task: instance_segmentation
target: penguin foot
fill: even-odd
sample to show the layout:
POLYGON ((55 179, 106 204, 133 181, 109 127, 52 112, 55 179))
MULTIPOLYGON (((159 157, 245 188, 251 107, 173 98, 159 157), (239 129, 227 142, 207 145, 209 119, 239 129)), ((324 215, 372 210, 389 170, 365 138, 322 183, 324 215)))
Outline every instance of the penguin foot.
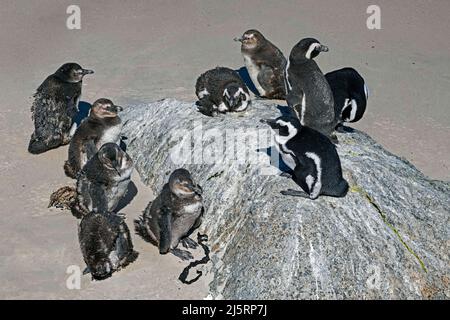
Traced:
POLYGON ((171 249, 170 252, 174 255, 182 260, 184 260, 186 261, 194 258, 192 254, 188 251, 180 249, 174 248, 176 249, 171 249))
POLYGON ((197 235, 197 239, 198 243, 207 242, 208 242, 209 238, 208 240, 208 235, 204 234, 203 235, 199 233, 197 235))
POLYGON ((302 191, 301 191, 290 189, 286 190, 284 190, 280 192, 282 195, 291 196, 300 197, 310 199, 309 195, 302 191))
POLYGON ((197 242, 196 242, 188 237, 186 237, 180 240, 184 248, 189 249, 196 249, 198 246, 197 242))

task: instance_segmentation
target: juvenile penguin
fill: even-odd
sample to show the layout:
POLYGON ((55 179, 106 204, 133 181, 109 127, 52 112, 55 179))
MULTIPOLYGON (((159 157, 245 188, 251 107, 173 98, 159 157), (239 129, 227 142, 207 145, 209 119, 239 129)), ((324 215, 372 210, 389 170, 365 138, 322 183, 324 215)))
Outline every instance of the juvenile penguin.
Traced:
POLYGON ((362 76, 353 68, 344 68, 326 74, 325 76, 333 93, 335 109, 335 113, 339 126, 344 122, 357 122, 362 118, 366 109, 369 92, 364 80, 362 76))
POLYGON ((68 159, 65 163, 64 170, 67 176, 75 179, 80 171, 87 162, 90 159, 95 155, 102 145, 109 142, 119 144, 120 142, 120 135, 122 128, 122 123, 121 119, 118 115, 118 111, 122 111, 122 107, 116 105, 110 100, 102 98, 94 102, 89 115, 81 124, 77 129, 70 143, 68 151, 68 159))
POLYGON ((197 245, 189 236, 194 230, 200 226, 202 217, 204 210, 202 196, 202 190, 200 186, 194 183, 190 173, 184 169, 177 169, 171 175, 168 182, 164 185, 162 190, 155 200, 148 205, 141 218, 135 221, 135 226, 136 232, 146 240, 158 246, 160 254, 165 254, 169 251, 181 259, 186 260, 193 258, 189 251, 176 248, 181 240, 184 247, 195 248, 197 245))
POLYGON ((79 218, 90 212, 114 212, 120 200, 125 194, 130 181, 133 168, 133 162, 129 155, 125 152, 115 143, 106 143, 100 149, 86 164, 80 172, 77 182, 76 190, 77 194, 76 202, 72 209, 73 215, 79 218))
POLYGON ((348 190, 348 183, 343 179, 341 165, 338 154, 334 145, 328 138, 317 131, 308 127, 302 126, 296 117, 283 116, 276 119, 261 120, 261 122, 266 123, 270 126, 274 134, 275 145, 284 161, 291 171, 291 175, 287 174, 290 177, 301 187, 304 192, 289 189, 280 193, 287 195, 305 197, 305 193, 312 199, 316 199, 321 195, 336 197, 344 197, 348 190))
POLYGON ((92 74, 93 70, 83 69, 78 63, 66 63, 59 68, 55 73, 47 77, 39 87, 34 95, 34 100, 31 109, 35 129, 29 142, 28 151, 33 154, 39 154, 51 149, 67 144, 70 140, 76 127, 73 121, 74 117, 78 111, 78 103, 81 95, 82 83, 83 77, 88 74, 92 74))
POLYGON ((320 52, 327 52, 328 48, 315 39, 311 38, 305 38, 295 45, 291 51, 286 69, 286 85, 287 95, 286 99, 289 107, 293 108, 297 115, 302 126, 307 126, 314 129, 331 138, 336 125, 333 94, 329 85, 325 77, 313 58, 317 56, 320 52))
POLYGON ((126 266, 137 258, 138 254, 133 248, 130 232, 123 218, 113 213, 89 212, 81 221, 78 230, 79 243, 84 260, 93 279, 100 280, 110 277, 112 273, 126 266))
POLYGON ((280 50, 268 40, 257 30, 252 29, 245 32, 242 36, 233 40, 241 42, 241 50, 248 73, 260 96, 272 99, 285 99, 284 71, 286 64, 286 59, 280 50))
POLYGON ((234 112, 241 112, 246 110, 251 101, 248 89, 236 71, 225 67, 216 67, 201 74, 196 83, 196 94, 199 99, 197 103, 198 109, 201 113, 210 116, 214 116, 219 113, 234 112))

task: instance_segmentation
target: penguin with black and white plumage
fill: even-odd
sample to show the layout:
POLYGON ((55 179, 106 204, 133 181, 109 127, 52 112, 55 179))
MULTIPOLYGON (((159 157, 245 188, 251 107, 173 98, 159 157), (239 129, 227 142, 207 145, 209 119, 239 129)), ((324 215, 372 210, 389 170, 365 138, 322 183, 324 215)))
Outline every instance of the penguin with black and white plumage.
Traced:
POLYGON ((194 182, 192 177, 188 170, 181 168, 172 172, 167 183, 163 187, 161 193, 148 205, 140 219, 135 220, 135 230, 141 237, 157 246, 161 254, 171 253, 183 260, 188 260, 193 258, 192 254, 186 250, 179 249, 177 245, 181 242, 184 247, 194 249, 199 245, 194 241, 188 237, 194 230, 200 226, 205 209, 203 205, 202 188, 194 182))
POLYGON ((199 100, 197 102, 198 110, 202 113, 209 116, 215 116, 219 113, 234 112, 242 112, 247 109, 251 102, 249 92, 247 87, 237 72, 229 68, 223 67, 217 67, 207 71, 198 77, 195 88, 197 96, 199 100))
POLYGON ((71 208, 73 216, 80 218, 90 212, 114 212, 118 206, 119 202, 126 193, 130 182, 133 169, 133 162, 130 156, 115 143, 106 143, 100 149, 86 164, 80 172, 77 182, 76 189, 76 200, 71 208))
POLYGON ((334 140, 336 139, 333 134, 336 124, 333 94, 327 80, 315 61, 313 59, 321 52, 327 52, 329 49, 314 38, 305 38, 295 45, 291 51, 285 73, 287 95, 286 99, 288 104, 296 113, 302 126, 307 126, 317 131, 334 140))
POLYGON ((105 212, 91 212, 83 217, 79 225, 78 232, 79 242, 81 251, 88 270, 94 280, 102 280, 111 276, 113 272, 118 271, 137 259, 138 253, 133 250, 133 245, 130 232, 123 218, 117 214, 105 212))
POLYGON ((327 80, 333 93, 335 109, 335 113, 338 123, 338 127, 342 125, 345 121, 350 123, 359 121, 363 116, 365 112, 369 95, 369 90, 363 78, 355 69, 347 67, 325 74, 327 80))
POLYGON ((340 160, 334 144, 325 136, 319 132, 306 126, 302 126, 297 118, 289 116, 283 116, 276 119, 261 120, 261 122, 268 124, 273 132, 276 147, 283 160, 290 169, 290 172, 281 175, 291 177, 301 188, 304 192, 290 189, 280 192, 284 195, 306 197, 313 199, 317 199, 320 195, 336 197, 344 197, 348 190, 348 184, 343 178, 340 160))
POLYGON ((70 142, 71 136, 75 133, 76 125, 73 120, 78 111, 78 105, 81 94, 83 77, 88 74, 93 74, 92 70, 85 69, 76 63, 66 63, 59 68, 55 73, 47 77, 39 87, 34 95, 34 100, 31 109, 35 129, 29 142, 28 151, 33 154, 39 154, 70 142))
POLYGON ((88 118, 84 119, 76 131, 70 143, 68 151, 68 159, 64 165, 64 170, 67 176, 76 179, 79 172, 84 166, 98 151, 106 143, 113 143, 120 144, 120 137, 123 124, 118 114, 123 108, 116 105, 109 99, 102 98, 95 101, 90 111, 88 118))
POLYGON ((241 36, 233 40, 241 42, 241 52, 243 56, 245 65, 252 81, 261 97, 272 99, 285 99, 286 93, 284 83, 284 71, 286 64, 286 59, 280 49, 279 49, 262 35, 258 30, 252 29, 247 31, 241 36))

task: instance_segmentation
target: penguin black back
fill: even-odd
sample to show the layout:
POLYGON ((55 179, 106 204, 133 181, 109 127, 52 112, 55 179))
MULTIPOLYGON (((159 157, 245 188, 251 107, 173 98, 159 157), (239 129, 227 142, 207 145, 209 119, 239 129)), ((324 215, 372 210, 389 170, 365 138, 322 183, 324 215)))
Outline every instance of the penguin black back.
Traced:
POLYGON ((55 73, 47 77, 43 83, 38 88, 34 96, 34 100, 31 109, 35 129, 29 142, 28 151, 33 154, 38 154, 65 144, 69 142, 74 117, 78 111, 78 102, 81 96, 82 78, 86 75, 94 72, 91 70, 83 69, 79 64, 73 63, 66 63, 59 68, 55 73))
POLYGON ((354 68, 344 68, 326 74, 325 76, 333 93, 335 108, 335 113, 339 123, 346 122, 358 122, 363 116, 366 109, 369 92, 364 80, 360 74, 354 68))
POLYGON ((320 132, 328 137, 332 137, 332 134, 336 125, 333 95, 330 87, 325 77, 315 61, 312 59, 322 52, 327 52, 329 49, 314 38, 305 38, 295 45, 290 54, 288 64, 286 70, 286 77, 287 103, 296 113, 302 126, 307 126, 320 132))
POLYGON ((110 213, 91 212, 84 216, 80 223, 78 235, 81 251, 85 262, 94 280, 101 280, 107 278, 114 272, 134 261, 138 257, 138 252, 134 251, 130 233, 128 228, 123 218, 115 214, 110 213))
MULTIPOLYGON (((298 119, 288 116, 283 116, 276 119, 262 120, 270 126, 274 133, 276 146, 280 153, 284 161, 290 168, 290 173, 293 179, 311 199, 315 199, 321 195, 337 197, 341 197, 345 196, 348 190, 348 184, 343 178, 340 160, 335 147, 329 139, 316 130, 301 125, 298 119)), ((284 195, 302 196, 303 193, 293 190, 281 191, 284 195)))

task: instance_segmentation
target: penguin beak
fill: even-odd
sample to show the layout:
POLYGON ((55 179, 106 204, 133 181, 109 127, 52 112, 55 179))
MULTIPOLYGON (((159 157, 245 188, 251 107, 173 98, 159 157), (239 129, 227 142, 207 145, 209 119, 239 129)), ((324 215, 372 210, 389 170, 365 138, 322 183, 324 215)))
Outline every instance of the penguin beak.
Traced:
POLYGON ((237 37, 233 39, 233 40, 237 42, 241 42, 242 43, 243 42, 243 38, 241 37, 237 37))
POLYGON ((95 72, 92 70, 86 69, 82 69, 82 74, 85 75, 89 74, 93 74, 95 72))
POLYGON ((330 49, 326 46, 321 44, 317 49, 318 51, 323 52, 328 52, 329 50, 330 49))
POLYGON ((121 106, 119 106, 115 105, 115 107, 117 111, 118 112, 119 112, 123 111, 123 107, 121 106))

